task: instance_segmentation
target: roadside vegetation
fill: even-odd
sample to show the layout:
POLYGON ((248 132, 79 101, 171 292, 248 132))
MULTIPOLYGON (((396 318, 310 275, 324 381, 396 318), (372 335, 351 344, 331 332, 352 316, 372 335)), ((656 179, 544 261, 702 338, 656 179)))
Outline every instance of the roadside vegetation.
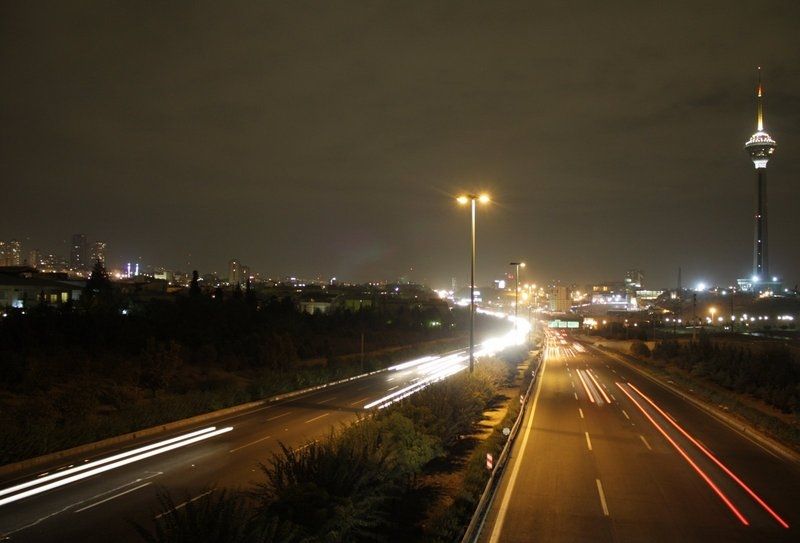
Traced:
MULTIPOLYGON (((154 526, 137 527, 145 542, 159 543, 191 541, 214 542, 230 541, 231 526, 238 526, 244 538, 235 541, 285 542, 452 541, 460 536, 468 522, 489 475, 484 465, 486 451, 498 455, 505 439, 500 427, 493 429, 489 438, 479 444, 472 438, 487 409, 508 401, 509 409, 503 424, 511 425, 520 404, 498 394, 517 382, 517 365, 525 356, 519 352, 481 361, 473 375, 462 372, 355 423, 331 432, 327 437, 293 450, 286 446, 261 465, 261 480, 252 488, 235 491, 218 489, 188 506, 154 521, 154 526), (457 495, 444 496, 428 482, 428 476, 445 468, 463 473, 463 483, 457 495), (428 512, 433 502, 444 499, 451 505, 431 517, 428 512)), ((173 502, 171 497, 165 494, 163 506, 173 502)))
MULTIPOLYGON (((80 307, 39 305, 25 311, 9 309, 7 317, 0 319, 0 465, 215 410, 377 369, 409 357, 462 347, 467 319, 465 310, 403 308, 389 313, 374 309, 309 315, 298 311, 290 299, 258 300, 249 289, 224 298, 195 293, 170 300, 141 303, 132 308, 108 293, 102 282, 94 289, 91 281, 80 307), (362 334, 366 353, 360 357, 362 334)), ((478 325, 485 331, 503 323, 479 315, 478 325)))
POLYGON ((630 354, 654 371, 689 388, 692 392, 710 403, 739 416, 748 421, 754 426, 800 452, 800 360, 790 348, 784 345, 771 343, 753 346, 742 343, 715 339, 701 332, 697 341, 668 339, 657 342, 651 353, 646 344, 640 341, 633 341, 630 346, 630 354))

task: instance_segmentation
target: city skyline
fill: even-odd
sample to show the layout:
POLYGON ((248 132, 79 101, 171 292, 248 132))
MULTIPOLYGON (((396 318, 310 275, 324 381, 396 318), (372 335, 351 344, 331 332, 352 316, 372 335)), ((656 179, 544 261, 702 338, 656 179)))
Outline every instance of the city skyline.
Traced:
POLYGON ((794 95, 800 79, 792 24, 800 15, 796 4, 779 4, 760 16, 770 33, 750 25, 755 11, 718 2, 698 11, 687 2, 664 12, 635 8, 579 6, 570 14, 579 22, 595 21, 586 40, 576 40, 565 12, 553 7, 536 14, 523 4, 467 8, 456 14, 434 4, 415 13, 386 6, 365 11, 331 6, 312 11, 269 5, 254 13, 233 8, 218 18, 210 6, 197 6, 188 21, 184 10, 160 5, 142 32, 127 31, 127 16, 148 19, 138 8, 7 7, 2 61, 9 80, 2 86, 6 133, 0 156, 19 201, 33 201, 41 190, 53 197, 38 201, 34 221, 25 206, 12 206, 0 221, 0 233, 49 248, 72 234, 58 227, 70 216, 71 231, 96 232, 129 255, 116 254, 124 261, 136 258, 177 269, 223 270, 231 257, 275 274, 332 275, 363 281, 414 274, 419 281, 445 285, 454 276, 463 284, 468 268, 467 216, 452 201, 463 190, 487 189, 493 201, 479 217, 477 272, 479 283, 493 278, 508 260, 526 259, 531 276, 579 282, 619 276, 628 267, 644 268, 655 285, 673 285, 680 266, 686 281, 728 282, 749 274, 751 267, 753 188, 741 147, 752 126, 753 68, 762 66, 770 87, 770 134, 782 144, 778 158, 771 164, 770 269, 791 286, 800 276, 793 180, 800 174, 800 107, 794 95), (202 34, 203 62, 181 55, 202 34), (68 61, 83 54, 90 56, 85 65, 68 61), (559 43, 558 56, 551 56, 550 42, 559 43))

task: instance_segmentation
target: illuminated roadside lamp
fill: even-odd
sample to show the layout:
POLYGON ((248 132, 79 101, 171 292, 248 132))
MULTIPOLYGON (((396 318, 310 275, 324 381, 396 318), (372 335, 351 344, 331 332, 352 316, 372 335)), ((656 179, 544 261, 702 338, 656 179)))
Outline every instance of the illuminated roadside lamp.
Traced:
POLYGON ((474 270, 475 272, 476 232, 476 201, 485 204, 490 202, 489 196, 485 192, 480 194, 467 194, 458 196, 456 200, 461 205, 470 204, 471 210, 471 248, 470 271, 470 331, 469 354, 469 370, 472 374, 474 366, 474 327, 475 297, 474 293, 475 285, 474 270))

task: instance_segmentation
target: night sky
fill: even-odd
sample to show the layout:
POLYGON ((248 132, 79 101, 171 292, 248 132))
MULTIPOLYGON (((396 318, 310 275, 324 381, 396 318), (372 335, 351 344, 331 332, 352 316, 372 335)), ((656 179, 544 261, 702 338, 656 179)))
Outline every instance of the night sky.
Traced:
POLYGON ((792 286, 800 280, 798 181, 800 173, 800 1, 717 2, 205 2, 4 2, 0 8, 0 165, 3 182, 0 239, 20 238, 26 247, 68 253, 64 240, 77 231, 109 243, 112 263, 140 257, 143 264, 224 272, 230 258, 236 257, 264 275, 336 276, 351 281, 394 279, 402 275, 440 287, 454 275, 463 286, 468 272, 468 212, 453 201, 459 191, 486 189, 496 201, 478 215, 478 280, 481 284, 508 271, 509 260, 529 261, 528 279, 586 282, 621 278, 626 268, 642 268, 649 286, 674 286, 679 265, 686 285, 700 279, 724 284, 751 274, 755 172, 742 146, 755 129, 755 66, 764 66, 766 129, 779 144, 768 169, 771 268, 792 286))

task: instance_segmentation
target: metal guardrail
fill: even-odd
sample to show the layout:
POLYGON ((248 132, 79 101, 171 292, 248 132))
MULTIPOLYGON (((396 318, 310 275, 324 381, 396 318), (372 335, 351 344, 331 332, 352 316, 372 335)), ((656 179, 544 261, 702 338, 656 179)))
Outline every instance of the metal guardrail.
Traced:
POLYGON ((537 355, 538 360, 531 379, 522 402, 522 406, 514 423, 505 444, 485 486, 469 524, 462 538, 460 543, 474 543, 480 535, 482 527, 505 468, 512 447, 526 413, 531 392, 539 377, 539 371, 542 364, 543 352, 537 355))

